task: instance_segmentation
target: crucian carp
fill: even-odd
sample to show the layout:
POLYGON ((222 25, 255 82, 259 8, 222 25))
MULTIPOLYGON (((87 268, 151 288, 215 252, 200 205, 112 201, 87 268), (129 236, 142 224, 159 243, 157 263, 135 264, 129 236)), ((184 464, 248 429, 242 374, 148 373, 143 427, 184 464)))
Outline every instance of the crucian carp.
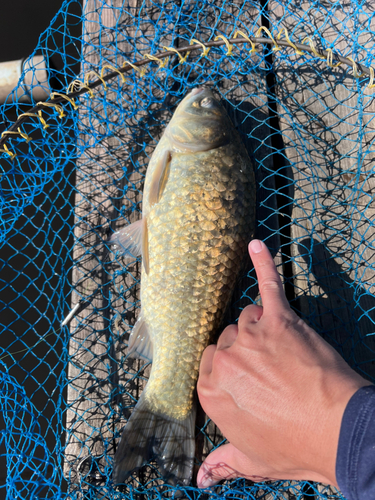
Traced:
POLYGON ((141 312, 129 338, 129 353, 152 360, 152 368, 149 380, 123 432, 115 457, 113 480, 115 484, 123 483, 129 475, 152 459, 156 459, 164 479, 174 484, 188 485, 191 480, 195 447, 195 400, 194 395, 201 355, 220 325, 234 289, 255 225, 255 184, 253 168, 246 150, 220 101, 207 88, 195 88, 181 101, 157 146, 149 163, 144 187, 142 218, 111 237, 110 242, 122 251, 142 256, 141 295, 141 312))

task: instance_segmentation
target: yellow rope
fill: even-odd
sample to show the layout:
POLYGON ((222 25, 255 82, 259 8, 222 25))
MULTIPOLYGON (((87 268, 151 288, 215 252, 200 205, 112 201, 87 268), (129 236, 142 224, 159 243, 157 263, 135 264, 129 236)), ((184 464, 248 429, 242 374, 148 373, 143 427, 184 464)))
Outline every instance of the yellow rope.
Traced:
POLYGON ((87 85, 80 81, 81 80, 75 79, 77 80, 72 81, 67 88, 67 93, 70 94, 68 93, 74 92, 75 89, 80 90, 84 88, 88 91, 90 98, 94 98, 94 94, 91 88, 87 85))
POLYGON ((179 64, 181 64, 185 63, 190 53, 190 51, 188 51, 185 56, 185 57, 182 56, 180 52, 178 52, 178 50, 173 47, 169 47, 163 46, 163 49, 167 51, 171 51, 177 53, 177 54, 179 57, 179 64))
POLYGON ((44 129, 48 128, 49 124, 48 126, 45 121, 41 115, 41 110, 37 112, 39 113, 37 114, 33 113, 29 113, 27 112, 22 114, 17 117, 18 120, 25 116, 35 117, 40 120, 42 124, 44 129))
POLYGON ((310 47, 312 50, 315 56, 321 59, 325 59, 324 56, 323 56, 316 51, 315 46, 311 38, 310 37, 306 37, 302 40, 302 44, 304 44, 306 40, 309 42, 310 47))
POLYGON ((210 48, 208 48, 201 42, 200 41, 193 38, 190 42, 189 45, 199 44, 203 49, 202 56, 206 58, 210 50, 210 48))
POLYGON ((38 102, 37 105, 42 105, 48 107, 52 107, 56 109, 58 112, 60 120, 61 119, 66 116, 64 113, 64 111, 61 105, 51 103, 47 102, 38 102))
POLYGON ((19 132, 11 131, 4 131, 1 133, 1 137, 8 135, 19 135, 19 132))
POLYGON ((22 132, 19 126, 18 128, 18 132, 23 139, 25 139, 27 144, 31 141, 32 141, 32 137, 27 135, 27 134, 22 132))
POLYGON ((333 63, 333 53, 332 49, 328 48, 329 49, 326 49, 327 54, 327 58, 326 61, 328 66, 332 68, 333 68, 337 67, 341 65, 341 64, 340 60, 338 63, 334 64, 333 63))
POLYGON ((238 35, 240 35, 245 39, 251 44, 251 48, 249 52, 250 54, 254 52, 257 52, 255 47, 255 43, 242 31, 241 30, 237 30, 235 33, 233 38, 237 38, 238 35))
MULTIPOLYGON (((78 109, 78 105, 75 103, 74 99, 69 97, 65 94, 60 93, 56 92, 52 92, 50 95, 52 100, 53 99, 57 96, 60 97, 66 100, 72 105, 74 109, 78 109)), ((44 104, 43 102, 42 104, 44 104)))
POLYGON ((100 79, 105 90, 107 90, 107 86, 104 80, 96 71, 92 70, 85 74, 84 81, 85 85, 88 85, 89 83, 89 78, 91 75, 95 75, 96 76, 99 81, 100 79))
POLYGON ((28 143, 32 140, 32 137, 27 135, 27 134, 22 132, 19 126, 16 133, 16 131, 5 131, 1 133, 1 137, 8 135, 20 135, 24 140, 25 138, 27 144, 28 143))
POLYGON ((34 113, 30 113, 26 112, 27 113, 24 113, 18 116, 17 119, 19 119, 25 116, 35 117, 39 119, 39 116, 38 115, 34 113))
POLYGON ((141 79, 145 74, 146 70, 144 68, 140 68, 136 66, 130 62, 126 60, 125 61, 122 66, 123 68, 127 65, 128 65, 134 69, 135 71, 139 72, 141 79))
MULTIPOLYGON (((99 75, 96 71, 92 70, 85 74, 83 82, 77 79, 71 82, 67 89, 67 94, 53 92, 50 95, 51 100, 59 97, 70 103, 76 110, 78 106, 73 98, 68 95, 76 90, 86 89, 91 99, 95 96, 89 85, 90 76, 93 75, 102 82, 104 89, 107 90, 107 86, 104 78, 104 70, 107 69, 117 73, 121 77, 123 84, 128 81, 119 69, 109 64, 106 64, 102 67, 99 75)), ((304 55, 304 49, 299 49, 290 39, 287 28, 281 28, 275 39, 272 35, 269 29, 264 26, 260 26, 256 32, 255 37, 259 37, 262 32, 265 32, 274 44, 273 51, 278 51, 282 49, 277 42, 283 35, 288 45, 293 48, 297 55, 304 55)), ((333 63, 333 53, 332 49, 326 49, 327 56, 325 57, 316 50, 313 40, 309 37, 305 37, 302 41, 302 46, 307 41, 313 54, 320 59, 325 59, 328 66, 332 68, 338 67, 342 62, 333 63)), ((51 102, 38 102, 37 105, 43 108, 52 107, 58 112, 59 119, 65 117, 64 108, 59 104, 51 102)), ((37 113, 23 113, 17 117, 17 121, 25 117, 35 117, 40 121, 44 129, 49 127, 42 115, 42 109, 38 109, 37 113)), ((158 57, 151 54, 145 54, 144 58, 157 62, 160 68, 165 68, 169 60, 169 56, 158 57)), ((179 58, 179 64, 185 64, 191 51, 187 51, 185 56, 175 48, 163 46, 163 50, 176 53, 179 58)), ((237 30, 234 35, 234 40, 240 36, 249 42, 251 46, 249 53, 257 52, 255 44, 245 32, 237 30)), ((19 135, 29 143, 32 139, 18 127, 18 131, 5 131, 1 134, 1 138, 13 135, 19 135)), ((227 48, 226 56, 231 56, 233 52, 233 46, 224 35, 219 34, 215 37, 215 41, 222 39, 227 48)), ((122 67, 131 66, 142 78, 147 70, 143 67, 139 67, 129 61, 125 60, 122 67)), ((189 42, 190 45, 199 44, 203 50, 201 55, 206 58, 211 49, 198 40, 193 38, 189 42)), ((368 87, 370 89, 375 88, 375 79, 374 68, 370 66, 369 71, 370 73, 368 87)), ((365 74, 359 73, 357 64, 351 57, 347 57, 352 62, 353 76, 357 79, 365 74)), ((11 152, 5 145, 0 151, 5 153, 14 159, 16 154, 11 152)))
POLYGON ((169 57, 166 58, 165 61, 157 57, 150 54, 145 54, 144 57, 156 62, 159 64, 159 68, 165 68, 169 60, 169 57))
POLYGON ((347 59, 349 59, 353 64, 353 76, 356 78, 362 77, 363 73, 358 73, 357 69, 357 65, 354 60, 350 57, 347 57, 347 59))
POLYGON ((123 73, 117 68, 109 64, 105 64, 101 69, 101 78, 105 77, 104 76, 104 71, 106 68, 110 69, 114 72, 117 72, 121 78, 123 83, 127 83, 125 82, 127 81, 123 73))
POLYGON ((270 32, 266 27, 262 26, 257 30, 255 37, 259 37, 262 31, 263 31, 267 34, 274 44, 273 51, 276 51, 274 52, 281 50, 281 49, 275 40, 270 32))
POLYGON ((304 55, 304 54, 301 50, 296 47, 296 45, 291 42, 288 32, 286 28, 282 28, 279 32, 276 38, 278 39, 276 40, 280 40, 281 36, 284 31, 285 35, 285 39, 286 39, 288 44, 293 48, 298 55, 304 55))
POLYGON ((226 54, 227 56, 231 56, 232 54, 232 45, 231 45, 226 37, 222 35, 217 35, 214 40, 216 41, 220 39, 222 39, 224 42, 227 48, 227 52, 226 54))
POLYGON ((11 157, 11 160, 15 160, 14 159, 17 155, 17 154, 10 151, 4 143, 4 149, 0 149, 0 152, 3 152, 7 154, 11 157))
POLYGON ((42 110, 39 110, 38 113, 38 117, 41 122, 43 126, 43 129, 46 129, 50 127, 43 118, 42 115, 42 110))

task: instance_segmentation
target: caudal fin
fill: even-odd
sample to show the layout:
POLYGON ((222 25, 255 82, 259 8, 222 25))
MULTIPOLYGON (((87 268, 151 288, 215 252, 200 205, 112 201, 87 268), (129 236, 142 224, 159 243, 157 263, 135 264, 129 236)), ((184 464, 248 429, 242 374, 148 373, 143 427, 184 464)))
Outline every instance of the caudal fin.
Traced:
POLYGON ((115 484, 123 483, 131 474, 151 460, 156 459, 164 479, 173 484, 188 485, 191 481, 195 446, 194 438, 195 418, 195 407, 184 420, 178 420, 168 416, 152 412, 143 393, 132 414, 123 432, 114 461, 113 480, 115 484))

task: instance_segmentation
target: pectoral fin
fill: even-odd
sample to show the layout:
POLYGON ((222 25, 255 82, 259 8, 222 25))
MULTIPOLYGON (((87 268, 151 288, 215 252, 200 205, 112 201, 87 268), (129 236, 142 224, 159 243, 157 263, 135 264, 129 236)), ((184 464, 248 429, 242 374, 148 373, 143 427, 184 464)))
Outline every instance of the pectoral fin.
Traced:
POLYGON ((136 358, 144 358, 152 363, 153 355, 153 348, 152 341, 149 334, 148 327, 146 323, 142 318, 142 316, 140 316, 133 328, 129 338, 128 353, 131 357, 136 358))
POLYGON ((117 246, 119 251, 123 254, 129 253, 135 257, 140 256, 142 252, 143 218, 138 221, 133 223, 112 235, 107 242, 109 244, 113 244, 117 246))
POLYGON ((171 152, 167 150, 159 160, 157 164, 153 173, 153 177, 151 183, 149 195, 149 201, 150 207, 159 201, 165 188, 168 178, 170 169, 171 157, 171 152))
POLYGON ((148 238, 147 219, 144 217, 138 221, 113 234, 106 243, 116 245, 119 252, 124 255, 128 253, 135 257, 142 255, 143 264, 147 275, 149 271, 149 261, 148 238))

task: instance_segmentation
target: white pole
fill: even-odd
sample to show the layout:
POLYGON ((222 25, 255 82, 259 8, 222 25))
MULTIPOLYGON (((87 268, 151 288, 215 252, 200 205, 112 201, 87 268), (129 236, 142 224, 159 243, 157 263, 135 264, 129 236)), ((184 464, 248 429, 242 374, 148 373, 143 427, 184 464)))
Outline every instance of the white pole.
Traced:
POLYGON ((43 101, 47 99, 51 92, 46 67, 46 62, 43 56, 39 55, 23 59, 0 63, 0 103, 9 102, 31 102, 31 95, 35 101, 43 101), (23 73, 24 76, 23 81, 19 81, 23 73))

